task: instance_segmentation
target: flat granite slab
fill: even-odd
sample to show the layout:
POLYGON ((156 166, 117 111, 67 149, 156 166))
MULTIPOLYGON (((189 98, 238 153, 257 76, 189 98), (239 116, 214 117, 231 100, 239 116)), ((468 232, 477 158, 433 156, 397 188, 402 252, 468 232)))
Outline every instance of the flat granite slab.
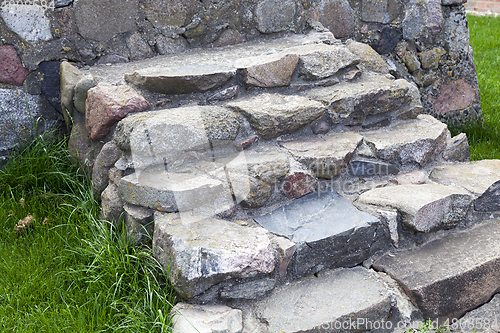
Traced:
POLYGON ((425 318, 458 318, 490 300, 492 296, 500 290, 500 220, 486 222, 468 230, 447 235, 443 238, 432 241, 418 248, 387 254, 374 262, 373 267, 378 270, 386 272, 401 284, 411 298, 414 304, 418 306, 425 318))
POLYGON ((387 234, 377 218, 354 207, 350 201, 333 191, 320 193, 314 192, 295 200, 286 206, 281 207, 269 214, 254 218, 256 222, 274 234, 286 237, 296 243, 297 247, 291 263, 290 270, 293 277, 307 276, 328 268, 351 267, 361 263, 377 250, 390 244, 387 234))

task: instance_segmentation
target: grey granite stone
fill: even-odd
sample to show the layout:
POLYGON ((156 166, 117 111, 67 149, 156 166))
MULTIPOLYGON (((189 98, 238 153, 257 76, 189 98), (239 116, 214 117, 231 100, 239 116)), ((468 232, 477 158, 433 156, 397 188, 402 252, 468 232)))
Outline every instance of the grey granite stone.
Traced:
POLYGON ((333 191, 308 194, 266 215, 253 218, 257 223, 275 234, 286 237, 298 245, 291 263, 290 272, 293 277, 301 277, 316 273, 324 269, 354 266, 360 263, 377 250, 383 248, 389 242, 384 234, 377 218, 355 208, 349 200, 340 196, 333 191))

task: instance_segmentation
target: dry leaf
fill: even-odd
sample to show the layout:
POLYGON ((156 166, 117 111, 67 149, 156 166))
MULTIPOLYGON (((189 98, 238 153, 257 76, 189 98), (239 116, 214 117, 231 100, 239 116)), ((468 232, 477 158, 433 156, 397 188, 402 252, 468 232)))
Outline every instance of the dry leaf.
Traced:
POLYGON ((32 222, 34 221, 34 217, 31 215, 29 215, 24 218, 25 219, 19 220, 19 221, 15 227, 16 232, 20 235, 21 234, 25 232, 31 223, 32 222))

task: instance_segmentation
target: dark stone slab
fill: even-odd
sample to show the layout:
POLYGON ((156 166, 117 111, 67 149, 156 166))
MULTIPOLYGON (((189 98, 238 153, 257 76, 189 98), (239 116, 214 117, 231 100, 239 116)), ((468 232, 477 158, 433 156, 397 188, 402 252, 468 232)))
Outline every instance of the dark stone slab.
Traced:
POLYGON ((384 271, 399 282, 415 304, 419 307, 425 318, 457 318, 485 303, 500 289, 500 231, 500 220, 486 222, 471 229, 449 235, 443 238, 432 241, 418 248, 384 255, 373 264, 374 269, 384 271))
POLYGON ((377 161, 363 160, 355 160, 350 162, 349 169, 349 173, 354 176, 363 176, 361 177, 367 176, 382 175, 395 174, 399 173, 399 169, 396 165, 377 161))
POLYGON ((324 269, 354 266, 359 264, 377 250, 383 247, 390 242, 388 237, 377 218, 354 207, 350 201, 333 191, 325 192, 317 192, 306 195, 280 208, 269 214, 254 218, 258 223, 271 232, 288 238, 297 244, 297 249, 293 257, 289 272, 295 278, 314 274, 324 269))
POLYGON ((383 27, 380 37, 377 41, 372 43, 371 45, 374 50, 381 54, 386 54, 392 51, 403 37, 403 35, 400 28, 395 28, 383 27))
POLYGON ((41 83, 41 89, 42 93, 56 110, 62 113, 61 103, 60 84, 60 62, 57 61, 41 62, 38 68, 38 70, 41 83))
POLYGON ((497 181, 488 188, 475 202, 475 209, 478 211, 495 211, 500 210, 500 181, 497 181))

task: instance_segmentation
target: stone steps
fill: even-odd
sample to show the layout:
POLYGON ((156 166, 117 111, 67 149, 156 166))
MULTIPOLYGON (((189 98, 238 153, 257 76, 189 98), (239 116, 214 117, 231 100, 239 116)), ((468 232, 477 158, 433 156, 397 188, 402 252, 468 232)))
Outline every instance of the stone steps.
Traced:
MULTIPOLYGON (((222 48, 204 49, 128 63, 92 67, 81 71, 64 65, 61 72, 69 77, 62 88, 66 105, 74 101, 72 147, 91 148, 73 155, 92 168, 95 191, 101 195, 104 218, 124 223, 138 244, 152 239, 153 251, 179 295, 190 304, 179 304, 173 313, 181 314, 173 332, 189 332, 190 323, 205 331, 252 332, 317 332, 321 326, 332 332, 371 332, 365 325, 391 323, 392 327, 372 328, 380 332, 405 331, 396 324, 429 316, 459 316, 483 304, 496 292, 496 281, 480 295, 464 288, 464 302, 440 309, 438 302, 449 302, 447 288, 459 292, 456 282, 476 275, 484 280, 495 275, 495 261, 464 240, 477 240, 497 223, 481 224, 484 220, 499 217, 500 161, 469 162, 466 136, 451 137, 446 125, 424 113, 417 87, 409 82, 392 77, 383 58, 365 44, 349 41, 343 44, 328 33, 314 31, 306 35, 292 35, 222 48), (432 257, 452 274, 427 281, 417 264, 432 257), (456 252, 456 262, 445 262, 443 243, 456 252)), ((488 244, 494 242, 495 230, 489 230, 488 244)))

